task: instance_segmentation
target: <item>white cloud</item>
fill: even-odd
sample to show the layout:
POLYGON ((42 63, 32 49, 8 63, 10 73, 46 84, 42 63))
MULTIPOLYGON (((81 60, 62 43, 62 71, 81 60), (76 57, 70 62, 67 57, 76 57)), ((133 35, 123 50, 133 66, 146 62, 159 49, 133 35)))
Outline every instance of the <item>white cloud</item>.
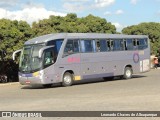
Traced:
POLYGON ((30 24, 32 24, 32 22, 47 18, 51 15, 56 15, 65 16, 66 14, 53 11, 49 11, 44 8, 39 8, 34 7, 30 8, 25 8, 21 10, 14 11, 10 11, 2 8, 0 8, 0 19, 3 18, 14 20, 19 20, 17 21, 22 20, 26 21, 30 24))
POLYGON ((65 0, 63 1, 70 2, 86 2, 90 0, 65 0))
POLYGON ((122 10, 118 10, 114 13, 118 15, 120 14, 123 14, 125 12, 122 10))
POLYGON ((109 11, 107 11, 103 14, 106 15, 111 15, 113 14, 109 11))
POLYGON ((94 0, 94 3, 93 0, 64 0, 63 6, 64 10, 68 11, 69 12, 83 12, 84 10, 97 9, 109 6, 113 4, 114 4, 115 0, 94 0))
POLYGON ((69 12, 79 12, 84 10, 85 8, 86 10, 86 6, 81 4, 75 3, 64 3, 63 6, 64 9, 69 12))
POLYGON ((7 9, 13 7, 15 7, 19 2, 19 0, 0 0, 0 8, 4 8, 7 9))
POLYGON ((118 32, 122 32, 120 31, 125 27, 127 26, 125 25, 123 25, 117 22, 111 24, 115 25, 116 28, 118 32))
POLYGON ((138 1, 139 0, 131 0, 131 4, 132 4, 136 5, 138 1))
POLYGON ((34 3, 30 1, 26 2, 26 3, 21 5, 21 8, 35 8, 33 7, 40 8, 44 8, 44 5, 41 3, 34 3))
POLYGON ((90 0, 64 0, 64 2, 62 6, 65 11, 70 12, 81 12, 89 8, 90 6, 87 5, 90 3, 90 0))
POLYGON ((106 15, 119 15, 124 13, 124 11, 119 9, 120 10, 118 10, 114 12, 107 11, 103 14, 106 15))
POLYGON ((99 8, 109 6, 113 4, 114 4, 115 0, 95 0, 95 5, 94 6, 99 8))

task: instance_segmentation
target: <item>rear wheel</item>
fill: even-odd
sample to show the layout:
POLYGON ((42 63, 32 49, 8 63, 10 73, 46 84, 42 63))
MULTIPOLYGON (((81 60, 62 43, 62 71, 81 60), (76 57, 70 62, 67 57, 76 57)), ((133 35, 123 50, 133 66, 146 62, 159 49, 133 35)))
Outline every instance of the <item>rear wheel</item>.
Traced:
POLYGON ((124 77, 124 79, 128 79, 132 78, 132 74, 133 72, 131 67, 126 67, 124 71, 123 79, 124 77))
POLYGON ((71 73, 67 72, 66 72, 63 77, 62 86, 67 87, 67 86, 71 86, 73 83, 73 75, 71 73))

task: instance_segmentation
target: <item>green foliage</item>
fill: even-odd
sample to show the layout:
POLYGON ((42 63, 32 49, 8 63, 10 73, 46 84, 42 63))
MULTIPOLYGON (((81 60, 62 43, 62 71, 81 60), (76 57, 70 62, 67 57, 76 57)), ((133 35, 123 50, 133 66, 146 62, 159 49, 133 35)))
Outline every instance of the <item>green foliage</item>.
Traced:
POLYGON ((43 35, 49 33, 58 33, 63 32, 74 33, 85 33, 89 32, 102 33, 116 33, 116 29, 115 26, 108 22, 106 20, 99 17, 93 16, 94 15, 89 15, 83 18, 78 18, 76 14, 70 13, 71 14, 67 14, 65 17, 55 16, 50 16, 49 19, 40 20, 38 23, 33 22, 35 23, 32 24, 32 28, 34 32, 35 37, 36 36, 43 35))
POLYGON ((127 27, 122 30, 122 33, 127 34, 135 35, 139 35, 143 34, 144 35, 148 35, 149 38, 151 42, 151 52, 156 55, 158 55, 158 52, 160 48, 160 23, 150 22, 148 23, 142 23, 140 24, 127 27))
POLYGON ((16 50, 21 49, 25 41, 29 40, 30 38, 46 34, 53 33, 60 33, 64 32, 73 33, 85 33, 89 32, 100 33, 116 33, 116 29, 115 26, 108 22, 105 19, 91 15, 85 16, 87 17, 78 18, 76 14, 72 13, 71 13, 69 14, 68 14, 64 17, 59 16, 55 16, 53 15, 48 18, 50 19, 45 19, 41 20, 38 22, 34 22, 32 25, 32 27, 24 21, 16 21, 18 20, 13 21, 6 19, 0 19, 0 61, 5 59, 6 60, 11 59, 12 53, 16 50), (2 51, 7 54, 5 56, 1 54, 1 50, 2 51))
POLYGON ((22 48, 23 45, 25 41, 29 39, 32 35, 33 34, 32 31, 31 27, 25 22, 23 21, 19 21, 19 22, 15 20, 16 21, 12 21, 7 19, 0 19, 0 24, 1 22, 0 27, 0 51, 2 51, 6 53, 6 55, 5 56, 1 54, 0 55, 0 60, 7 60, 11 58, 13 52, 18 49, 22 48))

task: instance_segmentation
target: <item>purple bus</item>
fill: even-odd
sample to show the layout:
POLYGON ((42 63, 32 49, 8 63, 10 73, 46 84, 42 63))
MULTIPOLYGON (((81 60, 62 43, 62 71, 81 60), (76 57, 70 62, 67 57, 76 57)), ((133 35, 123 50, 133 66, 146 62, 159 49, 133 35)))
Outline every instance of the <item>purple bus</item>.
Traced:
POLYGON ((105 78, 103 79, 112 78, 115 76, 120 76, 125 79, 130 79, 134 73, 139 73, 146 72, 150 70, 150 42, 147 36, 143 35, 134 35, 112 34, 88 33, 58 33, 52 34, 45 35, 31 39, 24 43, 24 47, 20 50, 13 52, 13 60, 17 52, 21 52, 20 60, 19 65, 19 80, 20 84, 25 85, 33 85, 40 84, 46 87, 48 87, 55 83, 62 83, 63 86, 68 86, 72 85, 74 81, 96 78, 105 78))

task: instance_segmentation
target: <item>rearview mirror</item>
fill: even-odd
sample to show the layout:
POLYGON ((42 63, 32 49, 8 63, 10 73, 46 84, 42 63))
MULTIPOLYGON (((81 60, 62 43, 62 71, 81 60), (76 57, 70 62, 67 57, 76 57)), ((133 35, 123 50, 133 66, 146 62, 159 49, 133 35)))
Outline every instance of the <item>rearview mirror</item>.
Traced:
POLYGON ((18 49, 20 50, 15 50, 17 51, 13 52, 12 57, 13 60, 15 60, 15 55, 20 52, 22 51, 22 49, 18 49))
POLYGON ((43 57, 42 56, 43 51, 46 49, 54 47, 55 46, 48 46, 41 48, 39 51, 39 58, 43 57))

